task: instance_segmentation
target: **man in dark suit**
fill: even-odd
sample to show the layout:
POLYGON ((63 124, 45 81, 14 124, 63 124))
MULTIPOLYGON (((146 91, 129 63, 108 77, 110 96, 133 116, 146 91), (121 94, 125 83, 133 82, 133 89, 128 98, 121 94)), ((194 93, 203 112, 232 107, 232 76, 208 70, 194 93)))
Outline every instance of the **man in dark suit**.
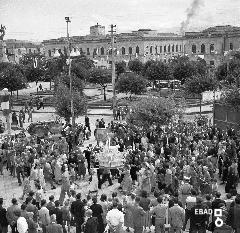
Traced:
POLYGON ((73 202, 71 206, 71 214, 73 215, 75 223, 76 223, 76 233, 81 233, 81 227, 84 222, 84 213, 85 215, 84 205, 82 201, 81 200, 81 193, 78 193, 76 196, 76 201, 73 202))
POLYGON ((133 213, 133 219, 134 233, 142 233, 143 231, 144 221, 143 221, 145 213, 145 212, 142 207, 141 208, 139 204, 140 202, 140 197, 136 197, 135 202, 135 206, 134 204, 132 215, 133 213))
POLYGON ((86 212, 86 217, 88 218, 83 228, 84 228, 84 233, 97 233, 98 221, 97 217, 92 217, 92 210, 90 209, 89 208, 86 212))
POLYGON ((227 218, 227 225, 231 226, 235 231, 237 233, 239 233, 240 231, 240 220, 239 222, 240 218, 240 196, 238 196, 240 195, 236 196, 235 201, 233 206, 231 207, 230 208, 227 218))
POLYGON ((46 227, 46 233, 63 233, 63 229, 61 225, 56 223, 56 215, 54 214, 52 215, 51 216, 51 223, 47 226, 46 227))

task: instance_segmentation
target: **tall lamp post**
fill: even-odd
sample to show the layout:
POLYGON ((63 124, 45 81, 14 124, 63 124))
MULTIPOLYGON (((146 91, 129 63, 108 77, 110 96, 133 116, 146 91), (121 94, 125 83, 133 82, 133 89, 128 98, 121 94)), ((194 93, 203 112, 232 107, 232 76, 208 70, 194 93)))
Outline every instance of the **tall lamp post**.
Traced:
POLYGON ((67 24, 67 34, 68 50, 68 66, 69 64, 68 74, 70 81, 70 99, 71 97, 70 105, 71 111, 72 123, 73 128, 75 124, 74 110, 73 101, 72 84, 71 67, 71 48, 69 36, 69 26, 68 28, 69 23, 71 23, 70 19, 69 17, 65 17, 65 20, 67 24))

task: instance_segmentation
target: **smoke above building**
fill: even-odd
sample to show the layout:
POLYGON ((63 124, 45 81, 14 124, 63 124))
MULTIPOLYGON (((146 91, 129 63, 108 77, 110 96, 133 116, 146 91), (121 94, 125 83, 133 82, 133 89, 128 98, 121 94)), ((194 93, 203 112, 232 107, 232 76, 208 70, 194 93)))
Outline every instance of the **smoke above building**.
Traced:
POLYGON ((180 32, 183 36, 185 32, 192 19, 197 13, 200 8, 200 7, 204 5, 204 0, 193 0, 193 1, 190 7, 186 10, 187 14, 187 17, 185 21, 181 22, 181 25, 180 32))

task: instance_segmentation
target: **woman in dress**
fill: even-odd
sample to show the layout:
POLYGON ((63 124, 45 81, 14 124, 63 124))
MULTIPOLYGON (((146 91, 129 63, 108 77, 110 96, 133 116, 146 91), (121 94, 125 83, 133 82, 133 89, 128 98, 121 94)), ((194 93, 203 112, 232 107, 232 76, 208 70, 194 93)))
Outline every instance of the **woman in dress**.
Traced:
POLYGON ((151 191, 151 183, 150 178, 151 174, 150 169, 147 163, 145 163, 144 167, 145 169, 143 171, 141 181, 141 190, 146 191, 149 195, 151 191))
POLYGON ((59 159, 57 159, 54 166, 54 173, 55 181, 57 184, 61 184, 60 183, 62 179, 61 164, 59 159))

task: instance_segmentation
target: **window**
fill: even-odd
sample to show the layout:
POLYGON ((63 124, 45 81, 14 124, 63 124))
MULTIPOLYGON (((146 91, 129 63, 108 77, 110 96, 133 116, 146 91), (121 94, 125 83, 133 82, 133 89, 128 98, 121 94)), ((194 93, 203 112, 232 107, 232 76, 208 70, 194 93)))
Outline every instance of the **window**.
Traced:
POLYGON ((175 50, 175 48, 173 44, 172 46, 172 52, 176 51, 175 50))
POLYGON ((122 55, 125 55, 125 47, 122 47, 122 55))
POLYGON ((230 43, 230 47, 229 45, 230 50, 233 50, 233 43, 230 43))
POLYGON ((168 51, 170 54, 170 49, 171 49, 169 44, 168 47, 168 51))
POLYGON ((101 55, 104 55, 104 48, 102 46, 100 50, 101 55))
POLYGON ((51 50, 48 50, 48 56, 51 57, 51 50))
POLYGON ((164 47, 164 52, 166 52, 166 44, 164 47))
POLYGON ((214 44, 211 44, 210 47, 210 53, 214 53, 214 44))
POLYGON ((136 46, 136 53, 139 54, 139 46, 136 46))
POLYGON ((93 53, 93 57, 97 55, 97 48, 94 48, 93 53))
POLYGON ((150 46, 150 54, 154 53, 153 52, 153 48, 154 47, 150 46))
POLYGON ((178 45, 176 45, 176 52, 178 52, 178 45))
POLYGON ((196 45, 194 43, 192 46, 192 53, 195 54, 196 52, 196 45))
POLYGON ((132 54, 132 47, 129 47, 129 54, 132 54))
POLYGON ((160 53, 162 53, 162 46, 160 46, 160 53))
POLYGON ((158 49, 156 45, 155 48, 155 54, 158 54, 158 49))
POLYGON ((205 46, 203 43, 201 46, 201 54, 205 54, 206 51, 205 46))
POLYGON ((90 55, 90 50, 91 49, 87 48, 87 55, 90 55))

